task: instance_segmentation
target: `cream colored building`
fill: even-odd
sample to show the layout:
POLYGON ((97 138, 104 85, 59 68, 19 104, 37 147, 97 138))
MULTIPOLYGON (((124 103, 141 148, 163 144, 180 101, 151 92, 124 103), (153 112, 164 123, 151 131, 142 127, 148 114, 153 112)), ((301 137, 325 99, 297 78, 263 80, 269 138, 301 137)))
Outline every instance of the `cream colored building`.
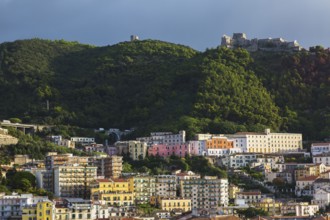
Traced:
POLYGON ((129 141, 128 143, 129 155, 132 160, 137 160, 144 159, 146 157, 147 149, 147 144, 146 142, 134 141, 129 141))
POLYGON ((58 166, 53 169, 53 191, 55 196, 62 197, 71 197, 90 198, 90 183, 94 181, 97 177, 97 167, 73 165, 72 165, 70 166, 58 166))
POLYGON ((225 135, 230 139, 234 140, 234 147, 238 147, 242 148, 243 152, 264 153, 271 153, 292 152, 296 152, 302 149, 302 134, 296 133, 270 133, 270 129, 266 129, 265 132, 260 133, 252 132, 239 132, 235 134, 229 135, 225 135))

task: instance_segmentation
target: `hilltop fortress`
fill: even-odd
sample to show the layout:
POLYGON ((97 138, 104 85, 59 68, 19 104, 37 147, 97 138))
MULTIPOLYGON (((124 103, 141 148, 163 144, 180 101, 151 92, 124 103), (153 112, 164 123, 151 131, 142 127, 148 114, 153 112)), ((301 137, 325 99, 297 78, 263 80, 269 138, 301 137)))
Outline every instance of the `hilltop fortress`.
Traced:
POLYGON ((302 48, 298 43, 297 41, 288 42, 282 38, 278 38, 256 39, 258 38, 251 39, 247 39, 246 34, 244 33, 234 33, 232 38, 224 34, 221 40, 221 46, 223 46, 229 48, 243 48, 251 52, 260 50, 263 51, 300 51, 302 48))

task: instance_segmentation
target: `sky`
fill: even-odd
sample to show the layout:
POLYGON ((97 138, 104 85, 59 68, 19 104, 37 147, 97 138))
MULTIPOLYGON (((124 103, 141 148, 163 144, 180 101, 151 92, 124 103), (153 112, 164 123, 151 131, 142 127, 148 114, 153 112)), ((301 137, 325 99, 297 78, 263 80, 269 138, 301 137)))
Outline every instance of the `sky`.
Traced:
POLYGON ((281 37, 289 41, 297 40, 305 49, 311 46, 320 45, 330 48, 330 0, 324 0, 0 0, 0 43, 23 39, 38 38, 56 40, 61 39, 99 46, 111 45, 129 40, 131 35, 138 35, 140 39, 153 39, 186 45, 201 51, 220 45, 222 35, 226 34, 230 36, 235 32, 245 32, 248 38, 271 38, 281 37))

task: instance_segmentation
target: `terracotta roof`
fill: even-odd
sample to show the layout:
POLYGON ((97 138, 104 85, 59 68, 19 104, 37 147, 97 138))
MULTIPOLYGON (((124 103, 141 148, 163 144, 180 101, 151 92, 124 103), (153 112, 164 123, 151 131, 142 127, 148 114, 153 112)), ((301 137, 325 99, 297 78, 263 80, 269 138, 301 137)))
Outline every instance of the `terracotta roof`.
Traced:
POLYGON ((318 179, 316 179, 314 183, 330 183, 330 179, 320 178, 318 179))
POLYGON ((309 177, 304 177, 297 180, 298 181, 313 181, 317 179, 319 177, 317 176, 307 176, 309 177))

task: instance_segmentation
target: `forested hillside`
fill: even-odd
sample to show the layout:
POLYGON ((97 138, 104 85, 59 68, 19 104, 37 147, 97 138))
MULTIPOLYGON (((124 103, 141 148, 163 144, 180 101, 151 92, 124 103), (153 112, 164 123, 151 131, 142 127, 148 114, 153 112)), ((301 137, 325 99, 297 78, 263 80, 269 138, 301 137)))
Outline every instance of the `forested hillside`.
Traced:
POLYGON ((276 53, 258 52, 251 54, 242 49, 232 50, 224 48, 217 48, 199 52, 185 46, 153 40, 126 42, 111 46, 97 47, 71 42, 34 39, 0 44, 0 119, 16 117, 28 123, 71 124, 86 127, 117 127, 122 129, 135 128, 138 136, 151 131, 186 129, 190 135, 196 132, 231 133, 236 131, 259 130, 269 127, 275 130, 303 132, 306 138, 320 140, 330 136, 330 53, 318 47, 310 52, 305 51, 297 53, 276 53))

